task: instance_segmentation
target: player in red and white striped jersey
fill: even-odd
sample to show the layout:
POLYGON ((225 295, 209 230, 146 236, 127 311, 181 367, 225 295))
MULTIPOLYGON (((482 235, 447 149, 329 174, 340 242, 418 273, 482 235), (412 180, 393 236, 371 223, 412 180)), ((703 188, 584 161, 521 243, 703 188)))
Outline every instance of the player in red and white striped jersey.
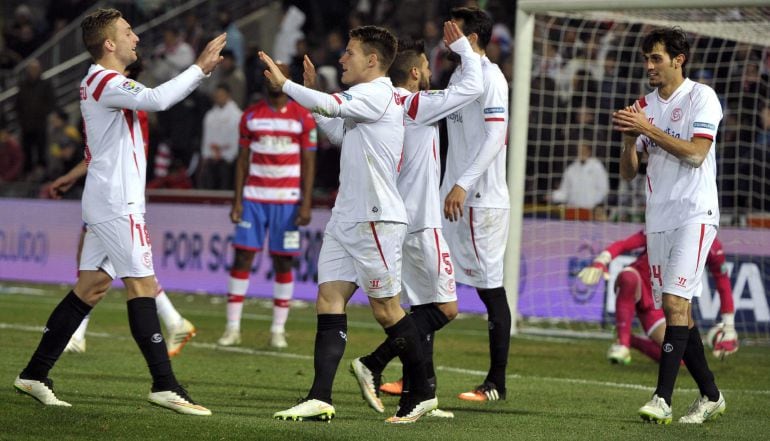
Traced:
POLYGON ((716 180, 715 139, 723 111, 715 91, 708 86, 687 79, 684 70, 690 56, 690 45, 684 32, 679 28, 654 29, 643 39, 641 47, 650 85, 656 89, 632 105, 613 113, 613 124, 623 135, 623 148, 620 161, 621 176, 629 181, 637 175, 640 157, 647 156, 647 180, 646 231, 654 301, 657 307, 663 306, 666 317, 666 330, 660 364, 657 387, 651 400, 638 411, 643 420, 667 423, 672 420, 671 401, 675 382, 682 359, 698 385, 701 395, 679 421, 685 423, 700 423, 717 417, 725 411, 725 401, 708 366, 699 332, 692 318, 691 299, 700 289, 706 254, 714 240, 719 223, 719 212, 716 180))
MULTIPOLYGON (((250 269, 255 254, 267 246, 272 258, 275 280, 273 288, 274 305, 270 344, 277 348, 286 348, 285 327, 293 291, 292 261, 300 252, 300 233, 297 227, 309 224, 311 217, 312 191, 315 172, 316 124, 310 112, 292 100, 278 88, 268 84, 267 89, 268 98, 245 109, 240 124, 240 152, 237 160, 234 198, 230 217, 236 228, 234 243, 235 256, 228 283, 227 328, 217 343, 224 346, 238 345, 241 341, 240 326, 244 298, 248 290, 250 269), (264 243, 269 237, 269 244, 264 243)), ((288 68, 281 63, 280 69, 288 76, 288 68)))
POLYGON ((88 225, 80 265, 80 272, 76 285, 54 310, 47 322, 46 331, 30 361, 14 382, 15 388, 49 405, 70 406, 55 396, 48 375, 80 322, 104 296, 115 277, 120 277, 126 286, 129 323, 135 341, 143 353, 153 379, 148 401, 184 414, 211 415, 209 410, 193 402, 174 376, 161 332, 154 298, 157 288, 152 261, 150 238, 144 219, 145 205, 144 201, 146 158, 136 110, 164 110, 182 99, 195 89, 202 79, 215 68, 221 59, 219 54, 227 41, 224 33, 210 42, 193 65, 180 75, 152 90, 123 76, 124 69, 137 59, 136 49, 139 39, 118 10, 99 8, 81 21, 83 40, 94 61, 80 87, 81 106, 87 139, 86 158, 89 163, 83 201, 83 219, 88 225))
MULTIPOLYGON (((581 270, 577 277, 588 286, 597 284, 606 273, 609 263, 618 256, 636 250, 642 250, 637 259, 622 270, 617 276, 614 288, 616 295, 616 309, 615 316, 617 341, 608 349, 607 358, 614 363, 627 364, 631 361, 629 346, 637 349, 656 361, 660 359, 665 327, 665 317, 662 309, 656 309, 652 298, 651 275, 646 248, 647 244, 645 233, 641 231, 623 239, 612 243, 595 258, 592 265, 581 270), (647 337, 632 335, 631 328, 635 312, 647 337)), ((714 352, 719 351, 719 355, 728 355, 737 351, 738 347, 737 335, 734 329, 734 304, 730 282, 725 265, 724 251, 721 242, 715 238, 707 257, 706 265, 714 279, 721 303, 720 312, 726 328, 729 324, 733 334, 721 341, 719 346, 714 352)))

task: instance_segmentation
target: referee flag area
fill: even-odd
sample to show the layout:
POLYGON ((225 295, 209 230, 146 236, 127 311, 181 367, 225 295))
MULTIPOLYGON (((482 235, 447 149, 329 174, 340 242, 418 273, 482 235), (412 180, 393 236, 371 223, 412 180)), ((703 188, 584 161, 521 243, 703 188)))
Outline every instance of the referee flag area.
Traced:
MULTIPOLYGON (((362 401, 356 381, 346 370, 351 360, 365 353, 383 338, 367 307, 349 307, 348 345, 335 380, 334 404, 338 415, 331 423, 276 421, 271 415, 302 395, 312 380, 315 315, 313 305, 302 303, 295 305, 287 328, 292 344, 286 351, 273 351, 267 346, 270 304, 255 299, 246 305, 242 330, 244 344, 238 348, 218 348, 215 343, 221 329, 223 304, 211 302, 219 297, 170 294, 175 305, 198 327, 198 334, 174 362, 175 369, 200 401, 214 412, 211 418, 190 418, 155 408, 145 401, 150 383, 143 360, 130 339, 122 289, 115 290, 94 310, 88 335, 88 351, 83 354, 64 354, 51 374, 58 396, 74 405, 70 408, 46 407, 13 391, 11 382, 37 342, 50 309, 60 301, 62 286, 0 283, 0 375, 7 383, 0 399, 0 440, 51 439, 186 439, 195 440, 266 439, 322 440, 405 439, 651 439, 758 439, 758 435, 770 431, 767 408, 770 397, 770 354, 765 347, 743 345, 740 351, 723 362, 708 358, 727 400, 727 414, 712 424, 653 427, 643 424, 636 412, 639 404, 649 397, 658 366, 637 352, 630 366, 611 365, 605 360, 606 339, 567 339, 521 335, 513 337, 508 372, 508 400, 473 404, 456 399, 456 394, 484 378, 487 361, 485 322, 479 315, 464 315, 436 336, 436 358, 439 406, 456 414, 453 421, 426 417, 410 427, 390 427, 362 401)), ((698 393, 694 383, 687 373, 679 377, 673 408, 675 415, 682 415, 698 393)), ((400 377, 400 366, 396 362, 385 371, 386 382, 400 377)), ((385 396, 386 413, 394 411, 398 398, 385 396)))

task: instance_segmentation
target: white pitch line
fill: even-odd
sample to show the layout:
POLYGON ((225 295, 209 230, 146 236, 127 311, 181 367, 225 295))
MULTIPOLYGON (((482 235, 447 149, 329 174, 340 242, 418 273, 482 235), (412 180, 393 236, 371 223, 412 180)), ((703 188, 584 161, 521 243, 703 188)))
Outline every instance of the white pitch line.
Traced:
MULTIPOLYGON (((531 380, 549 382, 586 385, 646 391, 653 391, 653 387, 636 384, 611 382, 585 379, 532 376, 513 374, 508 374, 507 378, 518 380, 531 380)), ((210 343, 189 342, 187 346, 215 351, 230 352, 250 355, 271 356, 279 358, 305 360, 313 360, 314 356, 278 351, 261 350, 239 347, 225 347, 210 343)), ((487 376, 487 371, 474 370, 444 366, 436 366, 437 370, 479 377, 487 376)), ((0 329, 4 329, 38 333, 42 331, 42 326, 34 326, 4 323, 0 323, 0 329)), ((770 395, 770 390, 723 389, 729 393, 739 393, 751 395, 770 395)), ((104 333, 87 332, 88 337, 108 338, 118 340, 132 340, 127 337, 104 333)), ((689 393, 699 391, 696 389, 677 388, 677 390, 689 393)))

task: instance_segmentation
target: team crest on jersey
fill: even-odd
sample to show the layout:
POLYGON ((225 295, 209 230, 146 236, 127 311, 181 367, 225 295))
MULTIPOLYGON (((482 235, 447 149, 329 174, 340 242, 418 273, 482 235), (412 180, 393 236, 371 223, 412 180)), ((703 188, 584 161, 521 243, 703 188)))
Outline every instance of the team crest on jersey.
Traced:
POLYGON ((127 79, 117 87, 123 91, 133 95, 137 95, 144 87, 140 84, 135 81, 127 79))
POLYGON ((683 114, 683 112, 681 108, 675 108, 672 112, 671 116, 671 120, 675 122, 680 120, 682 118, 683 114))

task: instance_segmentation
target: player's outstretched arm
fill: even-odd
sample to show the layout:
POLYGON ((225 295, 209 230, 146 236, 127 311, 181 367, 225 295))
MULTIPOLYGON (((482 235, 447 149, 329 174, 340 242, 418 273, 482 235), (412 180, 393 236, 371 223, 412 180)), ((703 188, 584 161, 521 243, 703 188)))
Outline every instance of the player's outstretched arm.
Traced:
POLYGON ((68 191, 78 180, 87 174, 87 164, 85 160, 83 160, 72 168, 69 172, 53 181, 49 188, 49 196, 54 199, 61 199, 62 195, 68 191))

